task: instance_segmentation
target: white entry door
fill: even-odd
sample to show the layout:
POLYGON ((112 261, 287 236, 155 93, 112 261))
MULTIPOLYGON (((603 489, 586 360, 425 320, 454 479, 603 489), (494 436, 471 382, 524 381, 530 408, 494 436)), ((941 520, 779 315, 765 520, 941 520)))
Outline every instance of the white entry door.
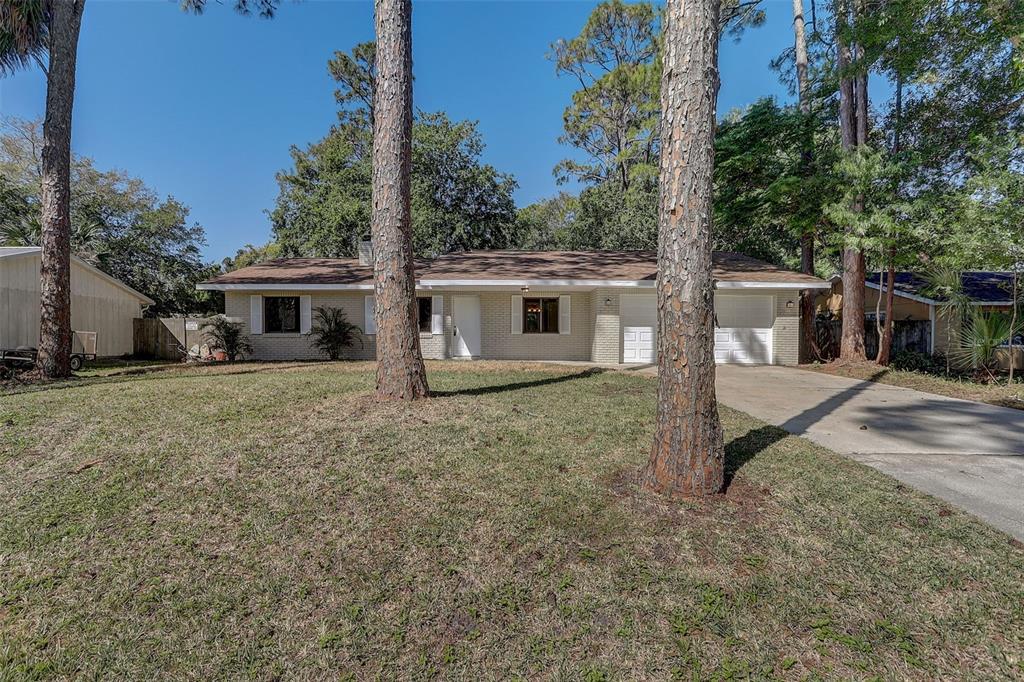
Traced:
POLYGON ((480 300, 478 296, 453 296, 452 306, 453 340, 452 356, 460 358, 481 357, 481 339, 480 300))

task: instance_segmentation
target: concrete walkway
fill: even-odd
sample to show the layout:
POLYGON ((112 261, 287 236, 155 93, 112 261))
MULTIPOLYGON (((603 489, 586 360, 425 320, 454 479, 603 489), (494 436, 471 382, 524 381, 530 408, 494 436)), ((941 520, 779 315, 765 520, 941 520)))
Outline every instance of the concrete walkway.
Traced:
POLYGON ((716 385, 719 401, 873 467, 901 481, 966 510, 1019 539, 1024 541, 1024 411, 949 398, 907 389, 792 368, 764 366, 751 367, 719 365, 716 385))

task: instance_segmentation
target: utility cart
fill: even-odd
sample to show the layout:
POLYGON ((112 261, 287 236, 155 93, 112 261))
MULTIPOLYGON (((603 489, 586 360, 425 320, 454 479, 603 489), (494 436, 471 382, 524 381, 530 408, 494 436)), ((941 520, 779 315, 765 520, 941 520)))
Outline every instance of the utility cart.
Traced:
MULTIPOLYGON (((72 350, 70 364, 73 371, 81 370, 87 360, 96 360, 97 332, 85 331, 73 331, 72 350)), ((33 347, 20 346, 13 349, 0 349, 0 364, 13 368, 31 366, 35 365, 38 357, 38 349, 33 347)))

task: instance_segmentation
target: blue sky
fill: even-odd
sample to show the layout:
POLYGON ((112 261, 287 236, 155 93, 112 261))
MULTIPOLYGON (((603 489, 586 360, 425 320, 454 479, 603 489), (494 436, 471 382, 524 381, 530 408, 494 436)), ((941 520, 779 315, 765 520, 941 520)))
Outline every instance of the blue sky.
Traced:
MULTIPOLYGON (((334 52, 373 38, 371 2, 285 1, 273 20, 241 16, 214 1, 202 17, 182 13, 174 0, 88 0, 79 49, 73 144, 76 153, 92 157, 100 168, 120 168, 140 177, 162 195, 171 194, 192 208, 192 218, 207 229, 207 258, 220 260, 246 243, 264 243, 270 236, 269 210, 278 194, 274 173, 290 164, 288 148, 321 139, 335 118, 334 86, 325 65, 334 52)), ((551 168, 571 152, 558 144, 562 112, 575 88, 571 79, 559 79, 546 55, 552 41, 577 34, 595 2, 463 2, 417 0, 413 9, 415 104, 425 111, 446 110, 453 118, 478 120, 487 147, 484 160, 518 179, 517 203, 521 206, 558 192, 551 168)), ((766 95, 790 98, 768 63, 791 43, 791 3, 787 0, 766 0, 767 25, 747 32, 738 44, 728 37, 721 43, 719 115, 766 95)), ((45 81, 35 69, 0 81, 0 112, 30 119, 44 114, 45 81)))

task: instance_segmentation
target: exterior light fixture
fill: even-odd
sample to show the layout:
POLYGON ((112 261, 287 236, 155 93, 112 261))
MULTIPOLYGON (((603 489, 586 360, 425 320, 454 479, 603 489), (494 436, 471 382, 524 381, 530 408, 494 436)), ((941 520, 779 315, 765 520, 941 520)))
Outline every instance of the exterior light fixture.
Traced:
POLYGON ((611 306, 613 301, 612 297, 609 296, 604 299, 604 304, 607 308, 611 306))
POLYGON ((793 300, 788 300, 786 303, 786 307, 789 308, 793 308, 795 304, 793 300))
POLYGON ((529 292, 529 285, 525 285, 521 287, 521 293, 525 295, 529 292))

